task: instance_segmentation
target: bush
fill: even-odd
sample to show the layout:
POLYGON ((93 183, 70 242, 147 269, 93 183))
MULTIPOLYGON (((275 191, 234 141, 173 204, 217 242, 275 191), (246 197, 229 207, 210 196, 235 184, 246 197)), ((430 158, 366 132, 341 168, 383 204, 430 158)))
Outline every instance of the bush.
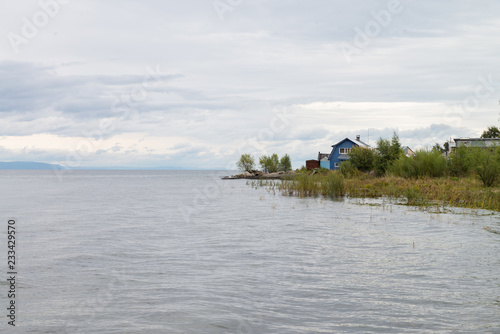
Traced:
POLYGON ((359 173, 356 167, 351 160, 347 160, 347 161, 342 162, 340 166, 340 172, 345 178, 349 178, 353 177, 358 173, 359 173))
POLYGON ((496 182, 500 171, 500 164, 498 160, 496 155, 489 149, 483 148, 469 148, 470 152, 474 159, 475 163, 474 170, 485 186, 489 187, 493 186, 496 182))
POLYGON ((431 150, 420 150, 415 153, 414 157, 407 157, 403 155, 398 158, 390 168, 390 172, 396 176, 408 178, 436 177, 440 177, 444 176, 446 169, 446 160, 440 151, 433 149, 431 150))
POLYGON ((416 173, 414 164, 411 158, 407 157, 403 155, 394 162, 389 171, 393 175, 406 178, 410 178, 415 177, 416 173))
POLYGON ((412 158, 414 162, 415 166, 415 177, 419 178, 422 177, 443 177, 446 170, 446 160, 440 151, 434 149, 429 151, 427 150, 420 150, 416 152, 414 157, 412 158))
POLYGON ((349 161, 354 165, 354 167, 361 171, 370 171, 374 169, 375 164, 376 152, 370 148, 360 147, 354 147, 351 151, 349 155, 350 157, 349 161))
POLYGON ((450 155, 447 162, 447 171, 450 176, 459 177, 463 177, 467 175, 471 172, 473 163, 470 159, 470 153, 468 148, 462 146, 456 149, 455 152, 450 155))

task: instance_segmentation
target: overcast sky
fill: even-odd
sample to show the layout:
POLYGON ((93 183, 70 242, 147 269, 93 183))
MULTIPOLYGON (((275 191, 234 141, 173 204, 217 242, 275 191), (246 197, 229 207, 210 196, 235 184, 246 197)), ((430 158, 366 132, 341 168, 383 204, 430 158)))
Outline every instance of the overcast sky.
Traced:
POLYGON ((399 134, 401 143, 415 149, 428 147, 455 137, 478 137, 486 127, 499 124, 500 69, 500 2, 493 0, 420 1, 276 0, 144 0, 63 0, 20 1, 7 0, 0 2, 0 129, 0 161, 39 161, 75 167, 106 167, 113 166, 148 167, 170 166, 199 169, 234 168, 234 163, 242 153, 291 155, 294 167, 300 167, 306 159, 316 159, 318 151, 329 153, 331 146, 346 137, 361 135, 361 139, 373 145, 379 137, 390 138, 395 130, 399 134))

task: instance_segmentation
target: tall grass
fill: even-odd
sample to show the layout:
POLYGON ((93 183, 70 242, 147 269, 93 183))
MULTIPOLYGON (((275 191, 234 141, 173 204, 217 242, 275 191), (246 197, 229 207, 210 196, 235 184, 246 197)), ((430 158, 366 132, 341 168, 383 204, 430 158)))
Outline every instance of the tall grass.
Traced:
POLYGON ((293 190, 294 193, 301 197, 313 196, 317 196, 319 192, 319 188, 318 183, 315 178, 310 177, 307 173, 302 173, 290 182, 285 183, 290 186, 289 190, 293 190))
POLYGON ((320 182, 321 189, 324 196, 331 197, 337 197, 345 195, 345 188, 344 177, 341 173, 337 172, 333 172, 326 175, 325 179, 320 182))
POLYGON ((323 173, 312 175, 306 173, 302 173, 296 176, 291 180, 282 181, 279 189, 283 195, 303 197, 313 197, 323 195, 321 196, 334 197, 343 196, 345 193, 344 177, 340 172, 334 171, 328 171, 323 173))
POLYGON ((423 196, 422 195, 420 191, 415 187, 410 187, 405 190, 405 195, 407 202, 408 205, 417 205, 422 203, 423 196))
POLYGON ((398 203, 419 206, 447 206, 484 209, 500 211, 500 190, 496 188, 486 188, 478 177, 472 176, 461 178, 452 177, 426 178, 406 178, 394 176, 376 177, 362 172, 353 178, 346 178, 337 171, 331 171, 327 173, 312 175, 305 173, 295 176, 293 180, 271 181, 252 181, 252 187, 265 187, 272 193, 277 193, 288 196, 309 197, 323 196, 328 197, 336 197, 343 196, 363 198, 374 198, 387 197, 395 199, 398 203))

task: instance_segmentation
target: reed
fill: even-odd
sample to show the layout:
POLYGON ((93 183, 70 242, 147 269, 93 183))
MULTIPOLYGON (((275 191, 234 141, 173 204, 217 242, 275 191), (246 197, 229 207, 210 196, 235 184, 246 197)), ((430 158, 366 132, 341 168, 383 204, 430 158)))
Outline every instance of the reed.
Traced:
POLYGON ((341 173, 337 172, 333 172, 326 175, 320 183, 322 194, 324 196, 333 198, 336 197, 344 196, 345 192, 345 181, 344 177, 341 173))
POLYGON ((389 197, 402 204, 417 206, 433 206, 438 205, 468 208, 484 209, 500 211, 500 189, 496 187, 485 187, 480 179, 474 176, 460 178, 445 176, 432 178, 423 176, 419 178, 405 178, 393 175, 381 177, 372 176, 366 173, 361 173, 349 178, 344 177, 341 172, 333 171, 327 173, 311 175, 307 172, 296 176, 291 180, 275 181, 254 181, 251 186, 268 188, 272 192, 288 196, 309 197, 323 196, 332 198, 343 196, 361 198, 374 198, 389 197))

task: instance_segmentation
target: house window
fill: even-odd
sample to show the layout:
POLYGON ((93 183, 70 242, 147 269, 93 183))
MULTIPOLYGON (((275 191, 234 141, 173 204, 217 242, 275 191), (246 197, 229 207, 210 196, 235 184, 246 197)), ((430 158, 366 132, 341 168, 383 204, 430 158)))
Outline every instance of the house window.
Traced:
POLYGON ((334 164, 335 168, 339 168, 340 167, 340 163, 337 162, 334 164))
POLYGON ((341 154, 349 154, 351 152, 351 148, 341 148, 339 149, 340 153, 341 154))

